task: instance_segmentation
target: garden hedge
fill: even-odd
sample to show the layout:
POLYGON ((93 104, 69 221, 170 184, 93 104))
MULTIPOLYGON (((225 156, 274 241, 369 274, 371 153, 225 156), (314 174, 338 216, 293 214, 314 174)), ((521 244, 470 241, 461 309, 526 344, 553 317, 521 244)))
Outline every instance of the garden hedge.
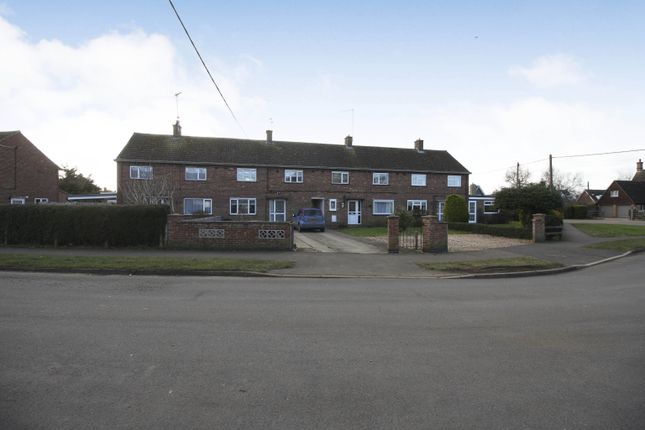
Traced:
POLYGON ((166 206, 102 205, 73 206, 69 205, 0 205, 0 243, 7 245, 91 246, 111 247, 150 246, 157 247, 163 242, 167 216, 170 209, 166 206))

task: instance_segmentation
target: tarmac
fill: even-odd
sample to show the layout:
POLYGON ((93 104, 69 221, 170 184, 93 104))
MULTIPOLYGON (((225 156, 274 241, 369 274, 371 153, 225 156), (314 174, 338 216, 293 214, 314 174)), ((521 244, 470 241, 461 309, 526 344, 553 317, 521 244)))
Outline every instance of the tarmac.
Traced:
MULTIPOLYGON (((610 261, 630 254, 604 250, 585 248, 589 244, 610 240, 606 238, 593 238, 581 232, 566 221, 562 240, 551 241, 478 251, 435 253, 423 253, 405 250, 392 254, 385 251, 364 253, 332 252, 312 252, 311 248, 292 251, 247 252, 197 251, 153 249, 42 248, 0 247, 0 253, 29 253, 67 255, 161 256, 230 258, 276 260, 284 260, 296 262, 293 268, 276 270, 262 276, 321 278, 376 278, 389 278, 393 279, 455 277, 445 273, 432 272, 422 268, 418 263, 437 262, 446 262, 529 256, 549 261, 561 263, 564 267, 558 269, 527 272, 477 275, 466 275, 460 277, 500 277, 544 275, 579 269, 610 261)), ((644 223, 623 220, 627 223, 634 225, 645 225, 644 223)), ((236 271, 235 276, 245 275, 236 271)), ((258 275, 249 272, 249 276, 258 275)))

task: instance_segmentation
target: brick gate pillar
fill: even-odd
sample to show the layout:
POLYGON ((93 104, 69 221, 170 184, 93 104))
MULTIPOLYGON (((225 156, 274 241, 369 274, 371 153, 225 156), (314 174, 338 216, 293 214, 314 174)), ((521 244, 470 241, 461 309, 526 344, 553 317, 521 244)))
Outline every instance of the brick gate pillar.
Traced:
POLYGON ((546 238, 545 232, 545 228, 546 214, 534 214, 532 220, 532 228, 533 242, 544 242, 546 238))
POLYGON ((423 226, 423 245, 422 252, 431 252, 435 253, 448 251, 448 224, 439 222, 437 216, 434 215, 422 216, 423 226))
POLYGON ((388 253, 399 253, 399 216, 390 216, 387 218, 388 236, 388 253))

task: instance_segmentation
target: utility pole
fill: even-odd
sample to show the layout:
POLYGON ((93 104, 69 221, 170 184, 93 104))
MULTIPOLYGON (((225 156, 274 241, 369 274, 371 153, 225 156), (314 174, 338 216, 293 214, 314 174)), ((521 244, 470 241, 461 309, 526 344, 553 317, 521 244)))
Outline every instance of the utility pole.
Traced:
POLYGON ((552 154, 549 154, 549 187, 552 192, 553 190, 553 171, 552 158, 552 154))
POLYGON ((520 180, 520 164, 521 163, 517 162, 516 167, 516 186, 518 189, 521 185, 520 180))

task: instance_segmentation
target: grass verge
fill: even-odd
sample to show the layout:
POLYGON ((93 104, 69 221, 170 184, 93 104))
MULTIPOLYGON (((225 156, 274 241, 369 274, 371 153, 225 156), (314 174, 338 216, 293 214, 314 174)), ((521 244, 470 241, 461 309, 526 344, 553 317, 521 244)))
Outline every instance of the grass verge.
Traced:
POLYGON ((505 258, 481 260, 446 262, 418 263, 420 267, 428 270, 453 273, 468 274, 487 273, 498 273, 528 271, 562 267, 562 264, 543 260, 531 257, 518 257, 514 258, 505 258))
POLYGON ((592 244, 586 246, 587 248, 596 249, 608 250, 620 252, 635 251, 645 250, 645 238, 636 238, 634 239, 628 239, 609 241, 592 244))
POLYGON ((293 267, 295 263, 290 261, 208 258, 186 257, 117 256, 79 256, 32 254, 17 254, 0 254, 0 270, 41 271, 68 271, 122 273, 138 273, 181 274, 217 272, 255 272, 264 273, 273 270, 293 267))
POLYGON ((645 226, 612 224, 596 224, 574 223, 572 225, 584 233, 594 237, 610 237, 633 236, 645 236, 645 226))

